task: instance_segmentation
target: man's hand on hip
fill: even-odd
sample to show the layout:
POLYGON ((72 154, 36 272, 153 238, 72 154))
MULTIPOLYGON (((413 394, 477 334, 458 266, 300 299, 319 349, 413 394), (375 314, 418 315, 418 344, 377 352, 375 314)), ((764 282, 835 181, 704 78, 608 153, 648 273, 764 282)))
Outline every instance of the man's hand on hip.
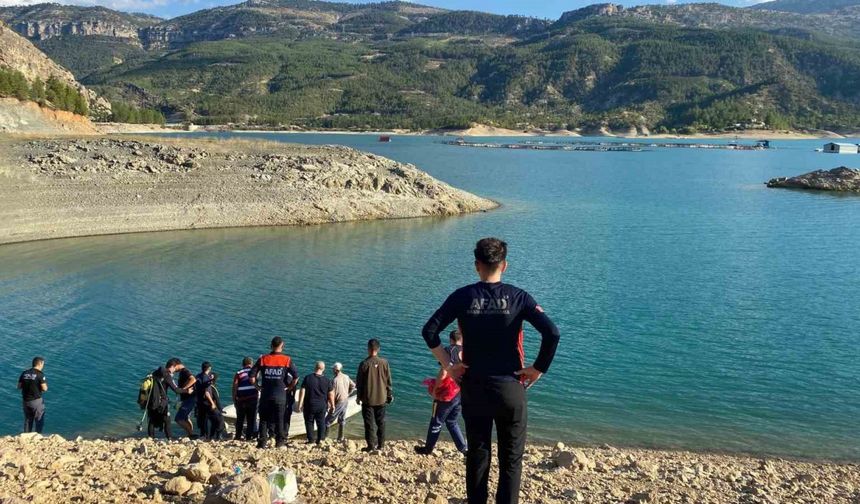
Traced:
POLYGON ((532 366, 529 367, 516 372, 515 374, 519 376, 524 385, 526 389, 530 388, 533 385, 540 379, 543 373, 539 371, 532 366))

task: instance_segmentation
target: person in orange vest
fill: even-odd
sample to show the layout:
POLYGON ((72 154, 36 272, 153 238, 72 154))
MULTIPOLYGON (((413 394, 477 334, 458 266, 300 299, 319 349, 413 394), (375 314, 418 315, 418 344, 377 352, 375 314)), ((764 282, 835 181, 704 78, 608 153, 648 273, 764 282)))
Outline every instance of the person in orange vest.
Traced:
POLYGON ((259 357, 250 372, 251 382, 260 384, 259 414, 260 418, 259 434, 257 448, 266 448, 268 439, 269 425, 273 423, 276 443, 276 447, 280 447, 286 444, 288 434, 285 430, 283 421, 285 409, 287 405, 287 388, 295 388, 298 374, 289 355, 283 354, 284 342, 281 337, 274 337, 271 342, 271 352, 259 357))

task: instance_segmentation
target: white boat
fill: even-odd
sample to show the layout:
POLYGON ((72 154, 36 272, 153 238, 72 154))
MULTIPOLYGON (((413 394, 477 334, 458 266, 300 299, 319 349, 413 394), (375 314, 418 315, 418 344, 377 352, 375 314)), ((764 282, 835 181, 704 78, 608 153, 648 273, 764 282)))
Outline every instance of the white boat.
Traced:
MULTIPOLYGON (((288 437, 296 437, 306 435, 304 420, 301 413, 297 410, 298 406, 298 400, 296 400, 293 407, 293 416, 290 423, 288 437)), ((346 414, 347 419, 357 414, 361 411, 361 407, 357 402, 357 396, 354 391, 349 397, 346 414)), ((234 426, 236 421, 236 409, 234 404, 230 404, 222 410, 224 419, 229 425, 234 426)))

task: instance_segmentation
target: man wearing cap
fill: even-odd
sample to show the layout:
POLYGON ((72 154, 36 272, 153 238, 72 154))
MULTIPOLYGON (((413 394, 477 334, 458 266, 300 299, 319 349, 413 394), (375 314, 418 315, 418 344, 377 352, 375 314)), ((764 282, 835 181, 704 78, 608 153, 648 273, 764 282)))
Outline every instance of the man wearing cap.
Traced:
POLYGON ((338 424, 338 432, 337 441, 343 441, 344 437, 343 432, 346 419, 346 413, 348 408, 349 396, 355 389, 355 384, 351 378, 342 371, 342 363, 336 362, 333 366, 333 386, 335 407, 326 419, 326 424, 330 426, 337 422, 338 424))

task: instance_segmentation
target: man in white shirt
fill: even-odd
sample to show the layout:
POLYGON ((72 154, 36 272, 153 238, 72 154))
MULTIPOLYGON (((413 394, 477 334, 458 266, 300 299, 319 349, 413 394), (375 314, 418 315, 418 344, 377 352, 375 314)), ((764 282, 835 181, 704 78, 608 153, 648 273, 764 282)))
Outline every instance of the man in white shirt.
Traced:
POLYGON ((334 410, 328 416, 326 420, 326 425, 333 425, 336 421, 338 424, 338 435, 337 440, 340 441, 344 440, 343 429, 345 424, 349 395, 355 390, 356 386, 352 379, 342 371, 342 363, 336 362, 333 366, 333 386, 335 406, 334 410))

